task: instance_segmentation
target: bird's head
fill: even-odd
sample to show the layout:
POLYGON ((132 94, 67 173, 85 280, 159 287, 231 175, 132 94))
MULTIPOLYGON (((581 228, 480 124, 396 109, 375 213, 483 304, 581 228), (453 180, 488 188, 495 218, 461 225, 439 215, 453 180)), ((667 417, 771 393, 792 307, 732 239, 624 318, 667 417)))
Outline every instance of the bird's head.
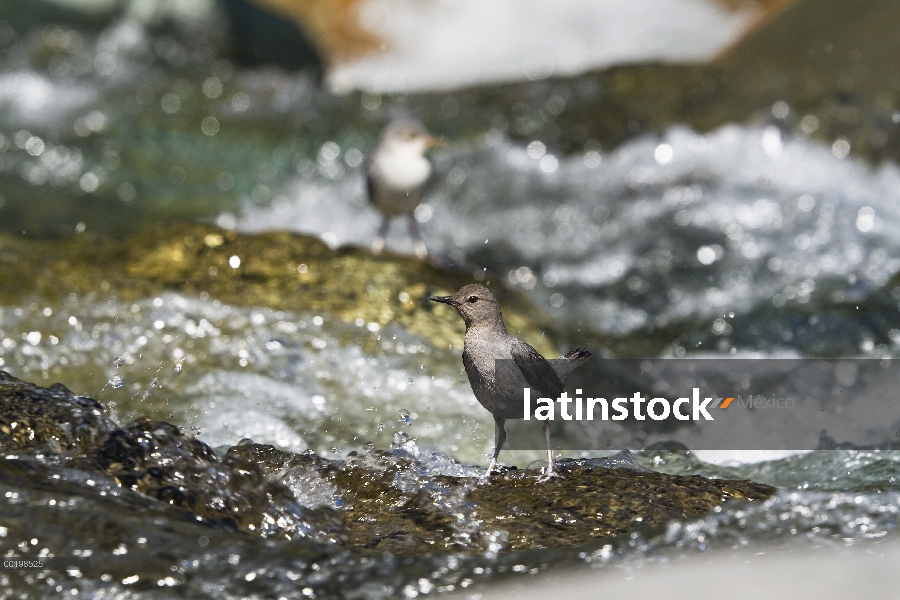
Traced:
POLYGON ((423 154, 426 150, 439 143, 440 139, 432 136, 420 121, 413 119, 406 119, 390 122, 383 131, 379 145, 389 150, 398 150, 423 154))
POLYGON ((470 284, 462 288, 451 296, 436 296, 429 298, 433 301, 448 304, 454 307, 464 320, 467 328, 474 326, 500 326, 504 328, 500 304, 486 287, 476 284, 470 284))

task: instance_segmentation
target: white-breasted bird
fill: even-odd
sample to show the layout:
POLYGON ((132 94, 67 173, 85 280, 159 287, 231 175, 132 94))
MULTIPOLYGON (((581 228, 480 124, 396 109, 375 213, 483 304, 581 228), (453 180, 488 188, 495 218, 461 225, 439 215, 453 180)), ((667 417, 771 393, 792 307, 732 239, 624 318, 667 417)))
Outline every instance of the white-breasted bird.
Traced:
POLYGON ((425 155, 426 150, 436 144, 438 140, 432 136, 420 121, 413 119, 392 121, 385 128, 375 149, 366 164, 367 189, 369 201, 382 213, 382 222, 372 244, 372 252, 379 253, 383 250, 391 218, 406 215, 416 257, 423 258, 427 256, 427 250, 419 230, 414 214, 415 209, 421 203, 424 188, 433 171, 431 163, 425 155))

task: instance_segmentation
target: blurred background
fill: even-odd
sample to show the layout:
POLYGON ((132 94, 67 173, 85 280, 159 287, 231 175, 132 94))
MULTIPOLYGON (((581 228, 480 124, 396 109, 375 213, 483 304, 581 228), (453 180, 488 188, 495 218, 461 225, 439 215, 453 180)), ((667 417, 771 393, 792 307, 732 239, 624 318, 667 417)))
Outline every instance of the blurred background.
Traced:
MULTIPOLYGON (((450 168, 467 156, 448 156, 478 139, 543 143, 549 164, 577 153, 604 156, 627 141, 663 135, 680 124, 702 134, 731 123, 775 126, 779 136, 794 134, 869 160, 897 159, 896 76, 890 68, 897 49, 889 33, 893 7, 887 2, 858 7, 835 0, 744 2, 737 0, 642 0, 623 6, 615 2, 460 2, 265 0, 258 1, 40 0, 24 6, 6 0, 2 5, 0 105, 4 229, 34 235, 72 232, 80 222, 90 232, 111 233, 166 219, 236 217, 242 228, 263 228, 274 222, 346 243, 364 240, 372 226, 337 218, 341 225, 278 220, 258 208, 277 209, 285 197, 291 203, 320 181, 341 189, 339 202, 359 214, 358 166, 384 121, 411 113, 454 142, 436 159, 450 168)), ((448 179, 446 169, 438 182, 459 181, 464 168, 448 179)))
MULTIPOLYGON (((463 326, 455 316, 438 312, 423 298, 478 279, 500 294, 512 328, 547 355, 584 343, 601 356, 863 357, 893 359, 900 355, 900 41, 900 2, 885 0, 218 0, 0 0, 0 370, 46 385, 57 380, 102 402, 121 423, 146 414, 191 429, 215 448, 246 438, 339 459, 366 446, 416 448, 435 474, 482 461, 494 442, 491 419, 473 398, 459 363, 463 326), (433 258, 415 262, 406 229, 396 225, 381 259, 367 253, 380 217, 366 201, 363 165, 387 121, 412 115, 444 140, 430 155, 436 173, 416 217, 433 258)), ((614 551, 587 548, 578 559, 603 565, 627 555, 633 564, 661 553, 774 544, 805 551, 895 538, 899 482, 896 454, 848 450, 783 457, 697 455, 668 462, 648 453, 641 463, 673 472, 751 478, 785 489, 764 507, 715 514, 614 551)), ((418 595, 463 572, 450 567, 412 582, 418 595)), ((900 429, 900 420, 869 434, 880 442, 900 429)), ((819 439, 819 426, 806 422, 797 433, 819 439)), ((403 569, 395 565, 374 579, 387 582, 403 569)), ((522 467, 540 453, 511 454, 522 467)))

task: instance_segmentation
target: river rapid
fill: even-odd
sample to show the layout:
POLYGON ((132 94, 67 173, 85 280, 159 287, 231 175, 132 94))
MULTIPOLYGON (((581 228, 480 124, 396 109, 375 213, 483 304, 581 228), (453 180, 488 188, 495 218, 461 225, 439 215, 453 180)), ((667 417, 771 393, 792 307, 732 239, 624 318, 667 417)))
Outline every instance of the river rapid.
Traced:
MULTIPOLYGON (((362 464, 376 474, 396 470, 397 490, 428 489, 430 501, 458 521, 459 550, 410 556, 371 552, 327 539, 328 524, 311 517, 301 535, 253 535, 191 522, 159 502, 141 499, 109 478, 94 478, 41 456, 27 458, 35 469, 47 469, 58 486, 22 484, 10 467, 0 482, 0 555, 91 556, 91 572, 0 572, 0 598, 82 596, 101 598, 394 597, 487 589, 497 578, 529 578, 563 563, 599 569, 650 569, 688 555, 777 548, 795 553, 896 542, 900 495, 900 452, 849 448, 780 455, 640 450, 630 454, 571 452, 569 457, 613 456, 606 466, 762 482, 779 488, 769 501, 720 506, 707 515, 584 545, 510 552, 502 527, 487 531, 459 498, 443 493, 438 477, 478 475, 493 444, 493 423, 472 395, 459 358, 462 339, 445 346, 401 326, 307 310, 302 297, 289 309, 242 305, 173 289, 124 301, 101 290, 52 297, 35 290, 22 300, 0 291, 0 370, 44 386, 59 382, 102 403, 120 425, 144 415, 174 423, 222 456, 245 438, 298 454, 311 451, 345 469, 362 464)), ((584 342, 604 357, 900 358, 900 168, 894 163, 873 164, 854 155, 845 139, 825 144, 804 134, 803 118, 783 102, 749 120, 701 132, 676 123, 659 132, 639 132, 614 147, 593 139, 574 152, 563 152, 555 139, 526 139, 506 122, 474 131, 460 121, 450 92, 432 128, 446 139, 431 155, 437 173, 416 216, 437 266, 522 294, 541 316, 542 328, 560 352, 584 342)), ((379 218, 365 202, 362 163, 384 121, 415 107, 406 97, 358 93, 332 97, 308 76, 239 68, 215 55, 215 38, 157 35, 124 19, 95 32, 56 25, 17 36, 0 26, 0 231, 47 248, 72 235, 123 239, 153 224, 196 219, 245 236, 281 229, 318 237, 332 249, 369 246, 379 218)), ((283 478, 301 507, 342 510, 342 488, 309 472, 296 472, 283 478)), ((412 244, 398 222, 388 238, 388 250, 411 255, 412 244)), ((500 457, 522 468, 540 457, 540 452, 514 451, 500 457)), ((0 245, 0 268, 16 259, 0 245)))

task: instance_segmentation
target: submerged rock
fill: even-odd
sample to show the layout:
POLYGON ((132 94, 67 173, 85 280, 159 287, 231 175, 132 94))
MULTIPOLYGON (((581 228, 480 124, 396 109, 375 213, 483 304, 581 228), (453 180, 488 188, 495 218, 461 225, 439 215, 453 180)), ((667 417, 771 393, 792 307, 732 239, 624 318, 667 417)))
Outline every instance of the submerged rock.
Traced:
MULTIPOLYGON (((117 486, 189 511, 198 519, 266 537, 301 537, 398 554, 417 554, 436 551, 479 553, 577 545, 662 525, 670 520, 696 518, 731 500, 760 501, 772 496, 776 488, 747 481, 713 480, 698 476, 675 476, 641 469, 628 460, 611 461, 626 468, 607 468, 589 460, 562 460, 556 478, 539 482, 536 470, 510 470, 494 475, 482 486, 477 477, 453 476, 418 459, 409 440, 387 452, 352 453, 346 461, 324 459, 310 452, 299 455, 246 441, 229 449, 222 460, 202 441, 185 436, 175 425, 143 418, 118 428, 95 401, 75 396, 59 384, 49 389, 22 382, 0 371, 0 451, 21 453, 7 459, 63 466, 113 481, 117 486)), ((45 468, 17 468, 15 477, 22 478, 60 478, 45 468)))

